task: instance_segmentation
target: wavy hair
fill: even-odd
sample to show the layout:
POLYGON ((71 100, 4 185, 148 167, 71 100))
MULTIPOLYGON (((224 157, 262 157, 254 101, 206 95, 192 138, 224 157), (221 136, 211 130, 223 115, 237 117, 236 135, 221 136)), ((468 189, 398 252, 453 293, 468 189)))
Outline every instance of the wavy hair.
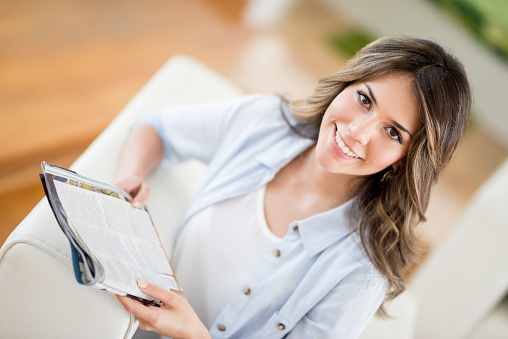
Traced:
MULTIPOLYGON (((405 290, 405 271, 419 260, 422 248, 415 232, 415 226, 425 220, 425 212, 428 206, 431 189, 439 174, 452 157, 467 127, 472 101, 471 87, 462 63, 436 43, 428 40, 406 37, 386 37, 377 40, 364 47, 337 72, 319 81, 313 94, 305 100, 289 102, 290 108, 312 138, 316 138, 324 113, 334 98, 351 83, 371 79, 388 74, 409 74, 413 79, 412 90, 417 103, 421 122, 420 128, 411 139, 407 156, 395 170, 390 167, 365 178, 356 190, 353 215, 358 222, 361 241, 365 251, 374 265, 389 280, 389 290, 385 301, 391 300, 405 290)), ((385 313, 382 305, 380 312, 385 313)))

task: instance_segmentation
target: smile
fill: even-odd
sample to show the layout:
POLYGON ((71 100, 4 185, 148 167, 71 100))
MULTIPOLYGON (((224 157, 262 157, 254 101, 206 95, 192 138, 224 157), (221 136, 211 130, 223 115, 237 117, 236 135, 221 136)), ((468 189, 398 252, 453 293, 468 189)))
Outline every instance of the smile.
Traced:
POLYGON ((337 128, 335 135, 335 139, 337 143, 338 146, 343 153, 352 158, 360 158, 360 157, 349 149, 349 147, 347 147, 341 138, 337 128))

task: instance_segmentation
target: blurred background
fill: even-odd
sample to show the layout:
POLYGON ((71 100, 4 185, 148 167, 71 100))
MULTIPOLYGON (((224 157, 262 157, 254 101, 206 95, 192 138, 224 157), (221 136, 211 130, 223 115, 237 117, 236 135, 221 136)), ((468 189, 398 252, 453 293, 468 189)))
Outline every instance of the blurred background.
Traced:
POLYGON ((2 0, 0 7, 0 244, 44 194, 37 175, 42 160, 68 167, 168 58, 177 54, 187 54, 205 63, 249 92, 280 93, 296 98, 310 94, 316 80, 340 68, 346 59, 365 44, 383 35, 406 34, 437 40, 464 60, 472 79, 476 102, 473 120, 458 155, 439 181, 429 211, 429 220, 424 231, 430 246, 434 246, 446 233, 470 196, 508 154, 508 115, 502 99, 508 82, 508 1, 448 0, 389 0, 381 2, 366 0, 350 2, 338 0, 113 0, 109 1, 51 0, 2 0))
POLYGON ((508 0, 450 0, 359 0, 355 1, 335 0, 112 0, 108 1, 58 0, 1 0, 0 8, 0 244, 44 195, 38 176, 42 160, 66 167, 73 162, 168 58, 178 54, 189 55, 205 63, 249 92, 280 93, 295 99, 308 95, 318 79, 338 69, 352 54, 366 43, 384 35, 407 34, 439 41, 465 62, 476 94, 473 120, 457 155, 436 186, 428 213, 428 222, 420 228, 431 250, 448 232, 475 190, 486 180, 506 157, 508 152, 508 115, 503 101, 508 82, 508 0))
POLYGON ((464 61, 471 78, 475 94, 474 116, 465 139, 452 163, 443 174, 434 190, 428 213, 428 222, 420 228, 431 251, 448 232, 475 191, 508 156, 508 116, 504 99, 508 83, 508 0, 450 0, 249 0, 112 0, 108 1, 58 0, 1 0, 0 8, 0 244, 44 195, 38 176, 41 160, 67 167, 76 159, 168 58, 178 54, 187 54, 205 63, 249 92, 278 93, 294 98, 309 95, 318 79, 338 69, 352 54, 366 43, 384 35, 402 34, 413 35, 438 41, 464 61))

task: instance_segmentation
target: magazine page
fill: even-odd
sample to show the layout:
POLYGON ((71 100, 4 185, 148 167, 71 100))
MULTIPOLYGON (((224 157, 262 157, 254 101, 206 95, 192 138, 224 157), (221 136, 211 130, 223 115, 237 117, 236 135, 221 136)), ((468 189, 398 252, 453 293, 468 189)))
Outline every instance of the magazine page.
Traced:
POLYGON ((99 283, 115 292, 121 292, 147 299, 152 299, 141 292, 137 286, 137 280, 142 278, 166 289, 180 289, 178 285, 147 210, 141 208, 137 209, 133 208, 129 201, 128 197, 123 196, 114 191, 86 183, 82 180, 70 179, 54 176, 53 182, 61 204, 79 237, 102 266, 103 278, 99 283))
POLYGON ((90 254, 83 242, 78 237, 72 225, 70 225, 66 214, 58 198, 53 181, 53 176, 48 173, 43 174, 39 174, 47 200, 54 215, 61 229, 70 242, 72 261, 76 280, 81 284, 85 284, 87 285, 98 279, 97 273, 99 273, 97 268, 100 266, 90 254))

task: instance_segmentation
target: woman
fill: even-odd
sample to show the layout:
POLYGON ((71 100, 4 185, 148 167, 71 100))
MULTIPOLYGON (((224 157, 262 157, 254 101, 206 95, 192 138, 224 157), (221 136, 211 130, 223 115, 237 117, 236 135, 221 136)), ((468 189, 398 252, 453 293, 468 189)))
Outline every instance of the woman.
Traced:
POLYGON ((118 166, 117 185, 136 195, 133 205, 144 204, 149 191, 143 179, 164 159, 176 163, 193 157, 208 164, 208 172, 186 218, 173 255, 173 266, 186 295, 165 290, 141 280, 138 284, 142 292, 162 300, 162 308, 146 307, 129 298, 118 297, 126 309, 138 318, 142 328, 176 338, 298 338, 357 337, 383 302, 392 299, 404 290, 404 270, 418 259, 418 242, 414 232, 415 226, 425 218, 431 186, 450 159, 466 128, 471 106, 471 91, 463 65, 434 42, 412 38, 392 37, 380 39, 366 46, 339 71, 319 82, 313 96, 306 100, 287 104, 276 96, 256 95, 208 105, 168 109, 141 122, 133 129, 124 146, 118 166))

